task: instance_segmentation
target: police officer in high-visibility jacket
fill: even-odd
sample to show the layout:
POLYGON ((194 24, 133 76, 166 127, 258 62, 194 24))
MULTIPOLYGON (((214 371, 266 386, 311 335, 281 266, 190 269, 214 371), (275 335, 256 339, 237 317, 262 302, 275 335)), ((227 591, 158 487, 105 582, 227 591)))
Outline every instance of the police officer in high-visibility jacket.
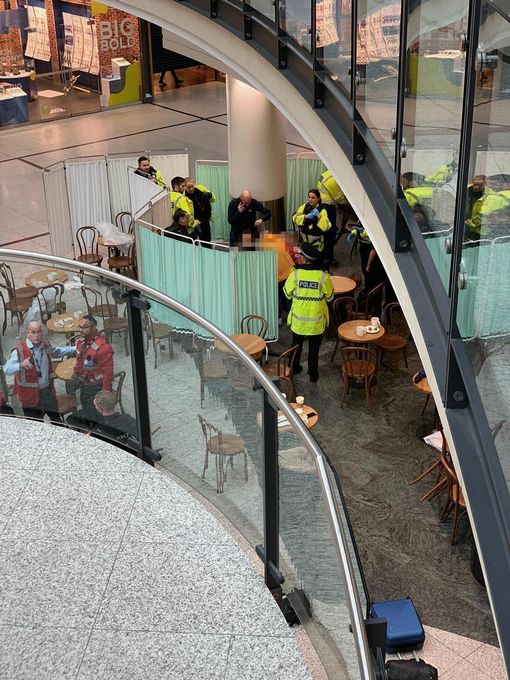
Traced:
POLYGON ((185 178, 180 176, 174 176, 171 181, 171 186, 170 199, 172 207, 171 212, 171 216, 173 217, 177 208, 177 202, 181 197, 183 193, 184 189, 185 178))
POLYGON ((322 203, 326 210, 331 223, 331 227, 325 234, 324 238, 325 242, 324 255, 324 261, 332 265, 338 265, 338 261, 334 257, 334 247, 336 242, 337 226, 337 208, 342 207, 349 207, 348 201, 338 183, 329 170, 323 172, 317 185, 322 203))
POLYGON ((311 189, 308 193, 308 202, 298 207, 292 217, 294 224, 298 227, 299 231, 300 241, 312 246, 321 252, 324 250, 324 234, 332 227, 326 209, 322 206, 319 189, 311 189))
POLYGON ((304 260, 304 264, 293 269, 287 278, 284 288, 284 295, 293 302, 287 320, 292 332, 292 344, 300 346, 293 365, 294 373, 298 373, 303 369, 300 363, 303 341, 308 338, 308 372, 311 382, 317 382, 319 375, 318 365, 319 357, 319 351, 323 335, 329 321, 329 312, 327 303, 333 298, 333 286, 330 275, 321 268, 320 260, 321 256, 317 249, 305 243, 301 249, 304 260))

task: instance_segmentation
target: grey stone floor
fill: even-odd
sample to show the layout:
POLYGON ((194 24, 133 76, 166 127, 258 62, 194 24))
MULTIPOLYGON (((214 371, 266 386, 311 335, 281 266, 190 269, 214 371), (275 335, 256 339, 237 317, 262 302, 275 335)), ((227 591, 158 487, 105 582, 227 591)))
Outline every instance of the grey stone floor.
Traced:
POLYGON ((290 630, 260 576, 255 571, 245 553, 219 523, 179 485, 131 455, 79 433, 49 425, 4 417, 1 423, 3 444, 0 448, 0 486, 2 501, 0 520, 0 678, 10 679, 67 680, 139 678, 150 680, 192 678, 275 678, 301 680, 311 678, 290 630))

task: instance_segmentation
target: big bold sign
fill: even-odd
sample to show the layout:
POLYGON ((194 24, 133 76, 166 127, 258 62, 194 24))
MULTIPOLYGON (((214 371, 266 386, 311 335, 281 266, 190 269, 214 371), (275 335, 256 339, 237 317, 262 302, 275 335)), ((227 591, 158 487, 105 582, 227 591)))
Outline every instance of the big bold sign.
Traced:
POLYGON ((135 42, 135 38, 136 26, 131 18, 126 17, 121 20, 116 19, 112 21, 101 21, 98 23, 99 29, 99 47, 100 51, 114 51, 119 49, 133 47, 135 42))

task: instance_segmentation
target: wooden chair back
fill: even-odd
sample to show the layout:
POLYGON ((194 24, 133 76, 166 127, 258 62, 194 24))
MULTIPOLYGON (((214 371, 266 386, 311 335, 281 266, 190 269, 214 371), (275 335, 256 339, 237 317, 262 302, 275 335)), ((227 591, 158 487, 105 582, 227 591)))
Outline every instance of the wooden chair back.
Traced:
POLYGON ((290 402, 292 398, 294 390, 294 386, 292 381, 288 378, 283 376, 279 376, 274 382, 276 386, 279 391, 286 395, 287 402, 290 402))
POLYGON ((0 263, 0 273, 5 283, 5 287, 8 292, 14 297, 15 286, 14 279, 11 267, 5 263, 0 263))
POLYGON ((366 298, 364 312, 366 318, 370 318, 372 316, 379 316, 381 309, 384 283, 380 283, 371 290, 368 294, 366 298))
POLYGON ((80 257, 91 254, 98 255, 98 242, 99 232, 94 226, 86 226, 78 229, 76 233, 76 238, 80 252, 80 257))
POLYGON ((333 314, 336 326, 351 320, 355 318, 358 308, 356 300, 352 297, 348 296, 343 296, 334 300, 333 305, 333 314))
POLYGON ((107 288, 104 297, 100 290, 83 285, 81 287, 81 291, 87 307, 87 313, 95 317, 98 317, 104 320, 109 318, 118 316, 118 309, 117 304, 113 296, 113 288, 107 288))
POLYGON ((248 333, 256 335, 264 339, 268 328, 268 321, 264 318, 260 316, 256 315, 246 315, 241 321, 241 333, 248 333))
POLYGON ((356 347, 350 346, 341 348, 342 364, 342 371, 349 377, 360 379, 367 379, 374 373, 376 362, 376 355, 373 349, 364 347, 356 347))
POLYGON ((63 299, 64 291, 65 290, 63 284, 59 283, 44 286, 38 289, 37 299, 40 311, 42 323, 46 323, 51 317, 52 313, 60 314, 66 311, 66 304, 63 299))
POLYGON ((199 414, 197 414, 204 438, 205 438, 207 451, 216 453, 220 453, 222 450, 222 434, 220 430, 206 420, 199 414), (213 437, 217 438, 217 444, 212 448, 211 441, 213 437))
POLYGON ((134 224, 134 220, 132 214, 127 211, 123 211, 118 213, 115 217, 115 224, 119 230, 124 233, 131 234, 133 233, 134 224))
POLYGON ((385 328, 387 334, 398 335, 405 338, 409 335, 409 331, 405 317, 402 310, 401 305, 397 302, 393 302, 386 305, 385 306, 382 313, 382 323, 385 328))
POLYGON ((294 369, 294 365, 296 356, 299 349, 299 345, 296 345, 285 351, 278 357, 277 364, 277 373, 278 377, 287 377, 293 382, 294 369))
POLYGON ((122 389, 123 385, 126 375, 126 371, 121 371, 116 373, 112 377, 112 391, 115 395, 116 403, 120 406, 121 413, 125 413, 122 401, 122 389))

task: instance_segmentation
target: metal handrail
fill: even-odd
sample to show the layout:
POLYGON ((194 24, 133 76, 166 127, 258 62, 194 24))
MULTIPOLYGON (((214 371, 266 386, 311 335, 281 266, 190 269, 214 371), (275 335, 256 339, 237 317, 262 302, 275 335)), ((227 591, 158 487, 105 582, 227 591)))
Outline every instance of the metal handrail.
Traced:
POLYGON ((117 273, 65 258, 51 255, 0 248, 0 257, 8 257, 18 261, 34 260, 59 265, 63 268, 85 273, 95 277, 101 276, 135 290, 169 308, 209 331, 214 337, 219 339, 250 371, 278 408, 283 413, 306 448, 314 457, 323 499, 332 531, 333 540, 339 561, 339 566, 346 588, 347 601, 358 660, 359 668, 362 680, 374 680, 374 675, 359 595, 355 586, 355 578, 344 529, 335 501, 332 481, 328 475, 328 467, 324 455, 296 413, 257 363, 247 354, 225 333, 195 312, 164 294, 141 283, 117 273))

